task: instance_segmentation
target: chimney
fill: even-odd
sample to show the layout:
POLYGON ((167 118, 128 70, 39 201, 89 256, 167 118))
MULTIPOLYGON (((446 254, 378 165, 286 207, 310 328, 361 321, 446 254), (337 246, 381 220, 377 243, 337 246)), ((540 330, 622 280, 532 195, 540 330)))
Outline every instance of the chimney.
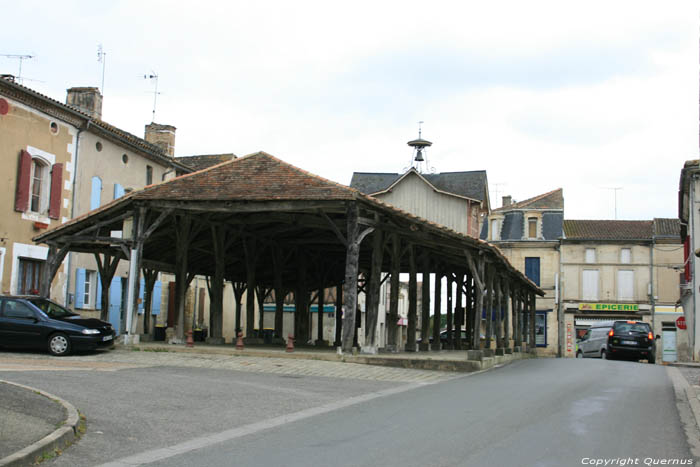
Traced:
POLYGON ((164 153, 174 158, 175 138, 176 127, 169 125, 165 125, 154 123, 152 123, 145 126, 145 140, 150 143, 157 145, 164 153))
POLYGON ((512 203, 512 196, 508 195, 509 196, 503 196, 502 199, 502 207, 506 207, 511 205, 512 203))
POLYGON ((97 87, 74 87, 67 90, 66 104, 74 107, 93 118, 97 119, 101 119, 102 109, 102 96, 97 87))

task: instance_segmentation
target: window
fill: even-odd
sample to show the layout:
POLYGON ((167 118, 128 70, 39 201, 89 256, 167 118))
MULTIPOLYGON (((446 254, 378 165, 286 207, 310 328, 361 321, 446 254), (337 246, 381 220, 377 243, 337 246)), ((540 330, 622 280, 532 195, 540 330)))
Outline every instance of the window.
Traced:
POLYGON ((634 300, 634 271, 630 270, 618 270, 618 301, 629 301, 634 300))
POLYGON ((33 158, 31 167, 30 210, 36 213, 42 213, 46 211, 48 198, 48 166, 39 159, 37 158, 33 158))
POLYGON ((4 305, 3 316, 6 318, 35 318, 36 316, 35 312, 25 304, 21 302, 14 300, 7 300, 4 305))
POLYGON ((547 347, 547 327, 546 322, 547 318, 547 314, 543 312, 536 312, 535 319, 535 343, 537 347, 547 347))
POLYGON ((528 218, 528 238, 537 238, 537 218, 535 217, 532 217, 528 218))
POLYGON ((583 285, 583 300, 591 300, 593 301, 598 300, 598 286, 599 270, 584 270, 582 279, 583 285))
POLYGON ((621 251, 620 258, 620 262, 623 264, 630 264, 631 262, 631 249, 629 248, 622 248, 621 251))
POLYGON ((499 220, 495 219, 491 221, 491 240, 498 240, 500 239, 499 228, 499 220))
POLYGON ((146 167, 146 185, 151 185, 153 182, 153 170, 152 166, 148 165, 146 167))
POLYGON ((85 276, 83 302, 84 307, 89 308, 92 303, 91 297, 95 294, 93 292, 95 281, 95 271, 86 271, 85 276))
POLYGON ((585 253, 585 262, 588 263, 596 263, 596 250, 593 248, 586 248, 585 253))
POLYGON ((538 286, 540 286, 540 257, 525 257, 525 275, 531 280, 538 286))
POLYGON ((19 258, 19 273, 17 295, 38 295, 39 293, 43 269, 44 265, 44 261, 25 258, 19 258))

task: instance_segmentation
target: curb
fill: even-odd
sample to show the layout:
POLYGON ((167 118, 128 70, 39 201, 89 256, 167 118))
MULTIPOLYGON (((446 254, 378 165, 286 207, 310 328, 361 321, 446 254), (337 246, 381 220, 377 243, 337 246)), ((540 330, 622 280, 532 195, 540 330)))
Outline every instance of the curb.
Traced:
POLYGON ((681 366, 683 365, 666 366, 667 374, 672 382, 676 398, 676 404, 691 452, 694 457, 696 462, 700 461, 700 401, 696 387, 690 384, 687 380, 675 366, 681 366))
POLYGON ((78 426, 80 422, 79 413, 73 405, 66 401, 56 396, 35 388, 5 380, 0 380, 0 383, 5 383, 37 393, 49 399, 59 403, 65 408, 67 415, 66 419, 60 427, 48 435, 32 444, 0 460, 0 467, 13 467, 33 464, 38 456, 46 452, 64 448, 72 443, 78 436, 78 426))

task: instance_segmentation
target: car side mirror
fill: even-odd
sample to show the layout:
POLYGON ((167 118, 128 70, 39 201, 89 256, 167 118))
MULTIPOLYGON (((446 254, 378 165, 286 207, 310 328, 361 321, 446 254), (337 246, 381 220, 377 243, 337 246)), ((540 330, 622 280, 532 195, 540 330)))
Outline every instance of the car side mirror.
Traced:
POLYGON ((657 334, 655 337, 655 340, 660 340, 661 338, 661 336, 657 334))

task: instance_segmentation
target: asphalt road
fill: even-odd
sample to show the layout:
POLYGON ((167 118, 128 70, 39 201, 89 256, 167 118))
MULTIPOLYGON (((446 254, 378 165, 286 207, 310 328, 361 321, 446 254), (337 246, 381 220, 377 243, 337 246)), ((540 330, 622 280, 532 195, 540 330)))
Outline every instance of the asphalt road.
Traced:
POLYGON ((313 376, 267 374, 226 370, 176 367, 126 368, 115 371, 74 371, 4 372, 4 378, 47 390, 74 403, 88 418, 88 435, 48 465, 89 465, 235 466, 557 466, 592 465, 597 460, 633 459, 626 465, 658 465, 662 459, 693 460, 679 419, 672 384, 662 366, 617 361, 537 359, 523 361, 482 373, 424 383, 313 376))

